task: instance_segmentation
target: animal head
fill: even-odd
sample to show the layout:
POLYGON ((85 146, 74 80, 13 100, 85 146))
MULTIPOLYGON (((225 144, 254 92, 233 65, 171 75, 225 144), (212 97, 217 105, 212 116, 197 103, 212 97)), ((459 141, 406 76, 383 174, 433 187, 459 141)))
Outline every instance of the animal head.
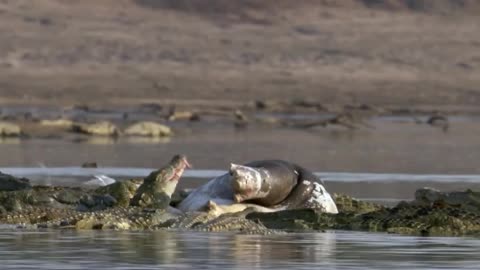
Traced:
POLYGON ((232 186, 234 193, 234 198, 235 202, 240 202, 251 199, 257 198, 260 191, 261 190, 262 178, 260 171, 254 168, 246 166, 231 163, 229 174, 230 172, 232 186))
POLYGON ((185 168, 192 168, 188 161, 185 155, 175 155, 168 164, 168 165, 161 169, 156 178, 158 182, 158 180, 163 183, 164 189, 166 193, 171 195, 174 191, 179 180, 184 172, 185 168))

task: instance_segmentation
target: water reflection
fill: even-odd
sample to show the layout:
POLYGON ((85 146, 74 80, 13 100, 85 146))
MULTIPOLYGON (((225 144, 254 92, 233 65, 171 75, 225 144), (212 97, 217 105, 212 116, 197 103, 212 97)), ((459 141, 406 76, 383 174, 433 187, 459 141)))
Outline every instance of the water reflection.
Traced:
POLYGON ((0 144, 9 144, 16 145, 20 144, 21 140, 20 138, 14 137, 4 137, 0 136, 0 144))
POLYGON ((431 269, 475 269, 480 260, 477 255, 480 251, 480 239, 462 238, 428 238, 354 232, 332 232, 261 236, 257 235, 238 235, 230 233, 202 233, 161 231, 157 232, 69 231, 19 232, 2 229, 0 233, 0 259, 3 265, 2 269, 20 268, 25 269, 83 269, 87 268, 130 269, 174 268, 179 269, 210 269, 214 268, 243 269, 299 268, 304 269, 332 268, 351 269, 401 269, 408 268, 431 269))

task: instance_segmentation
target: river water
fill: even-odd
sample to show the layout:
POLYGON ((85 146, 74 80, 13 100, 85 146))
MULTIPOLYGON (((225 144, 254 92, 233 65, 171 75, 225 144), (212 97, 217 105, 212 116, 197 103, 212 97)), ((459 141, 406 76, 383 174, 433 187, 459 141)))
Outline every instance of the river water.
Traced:
MULTIPOLYGON (((224 172, 231 162, 242 163, 256 159, 273 158, 292 160, 318 173, 330 192, 343 192, 361 199, 394 204, 401 200, 412 199, 416 188, 428 186, 444 190, 480 189, 480 151, 476 150, 480 128, 477 119, 462 119, 452 122, 448 132, 402 119, 375 124, 375 130, 342 131, 325 129, 312 130, 270 129, 241 130, 212 125, 208 128, 202 127, 202 123, 193 124, 187 129, 181 129, 172 140, 90 139, 86 140, 50 139, 3 140, 0 144, 0 171, 27 177, 37 184, 82 185, 96 174, 104 174, 119 180, 146 175, 151 170, 164 164, 176 153, 185 153, 196 169, 187 171, 178 188, 189 188, 197 186, 214 176, 224 172), (80 163, 96 160, 100 167, 96 169, 79 168, 80 163)), ((1 269, 191 269, 203 269, 219 268, 230 269, 413 269, 477 269, 480 264, 480 238, 414 237, 375 233, 334 231, 266 236, 225 233, 206 233, 179 231, 141 232, 90 231, 22 231, 5 226, 0 229, 0 251, 1 269)))
POLYGON ((352 232, 332 231, 313 233, 264 236, 254 235, 238 235, 230 233, 152 232, 74 231, 46 231, 36 232, 1 230, 0 235, 0 259, 2 263, 2 269, 181 269, 409 269, 477 269, 480 262, 480 239, 460 238, 431 238, 352 232))

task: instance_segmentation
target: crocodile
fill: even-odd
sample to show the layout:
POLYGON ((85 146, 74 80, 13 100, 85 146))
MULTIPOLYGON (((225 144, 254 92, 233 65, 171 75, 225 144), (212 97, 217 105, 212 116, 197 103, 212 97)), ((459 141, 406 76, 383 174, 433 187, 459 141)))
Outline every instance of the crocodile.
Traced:
POLYGON ((88 230, 93 229, 126 230, 187 230, 217 232, 227 231, 248 234, 263 234, 282 233, 279 231, 267 228, 263 224, 244 218, 249 211, 226 214, 221 216, 213 215, 207 212, 194 212, 186 214, 180 214, 177 212, 171 212, 165 209, 150 209, 139 207, 131 206, 129 207, 117 207, 96 211, 80 211, 75 209, 42 207, 37 207, 9 213, 0 214, 0 223, 5 224, 15 224, 18 228, 33 229, 45 228, 54 229, 69 229, 88 230))
POLYGON ((116 207, 95 211, 81 211, 76 209, 43 207, 33 207, 33 208, 7 213, 0 214, 0 223, 17 225, 21 228, 65 228, 88 229, 96 229, 143 230, 148 229, 154 225, 164 223, 170 219, 174 219, 179 216, 174 213, 170 213, 163 209, 156 210, 154 209, 146 209, 139 207, 116 207))
POLYGON ((164 208, 168 206, 173 192, 185 168, 189 165, 185 155, 176 155, 167 165, 158 170, 152 172, 144 179, 131 179, 123 181, 119 181, 106 186, 99 187, 95 189, 78 187, 50 186, 32 186, 27 179, 19 179, 10 175, 0 173, 0 212, 5 212, 16 211, 38 207, 63 208, 87 211, 103 210, 110 207, 128 207, 130 204, 145 207, 149 206, 158 209, 164 208))
MULTIPOLYGON (((135 179, 119 182, 92 190, 72 187, 58 187, 30 186, 23 180, 14 188, 0 191, 0 224, 15 224, 20 227, 31 228, 66 228, 89 229, 144 230, 160 230, 164 229, 206 231, 233 231, 239 233, 269 234, 293 231, 349 230, 357 230, 430 236, 435 235, 445 236, 480 235, 480 193, 470 190, 454 192, 443 192, 426 188, 415 191, 415 199, 409 202, 401 202, 392 208, 378 204, 359 200, 344 194, 333 194, 333 198, 339 210, 338 214, 325 213, 319 209, 296 209, 284 210, 271 213, 259 213, 248 207, 236 213, 222 213, 213 205, 201 212, 180 213, 170 211, 169 203, 178 204, 178 201, 171 202, 172 193, 181 174, 187 165, 184 161, 184 156, 177 156, 165 167, 152 173, 143 180, 135 179), (165 182, 166 179, 175 180, 165 182)), ((181 200, 184 195, 174 200, 181 200)))
MULTIPOLYGON (((333 195, 339 210, 338 214, 325 213, 318 209, 294 209, 268 213, 260 213, 248 208, 240 212, 217 215, 211 212, 171 213, 164 209, 149 209, 134 206, 109 208, 98 211, 79 211, 75 209, 36 208, 23 210, 0 215, 0 223, 14 224, 34 228, 48 227, 59 228, 138 230, 158 230, 162 229, 179 230, 210 231, 230 231, 241 233, 265 234, 303 231, 344 230, 356 230, 428 236, 447 236, 480 235, 480 209, 472 207, 472 203, 479 199, 479 194, 471 191, 446 193, 430 190, 428 194, 449 198, 448 200, 437 199, 430 204, 426 203, 424 198, 420 197, 410 202, 401 202, 394 207, 389 208, 378 204, 361 201, 344 194, 337 194, 333 195), (449 200, 454 193, 455 200, 449 200), (466 200, 459 201, 462 195, 466 200)), ((416 193, 426 193, 425 189, 416 193)))
POLYGON ((184 155, 175 155, 169 163, 168 165, 156 171, 151 172, 144 180, 141 186, 137 190, 130 202, 131 205, 135 206, 148 207, 157 209, 161 208, 165 208, 169 206, 171 199, 177 185, 178 181, 186 168, 191 166, 184 155))
POLYGON ((6 212, 15 211, 37 207, 66 208, 76 208, 80 210, 100 210, 109 207, 115 207, 119 206, 124 207, 128 206, 130 201, 139 185, 143 182, 143 179, 131 179, 129 180, 121 181, 95 189, 91 189, 79 187, 51 186, 35 186, 25 185, 24 189, 13 190, 3 189, 0 193, 0 212, 6 212))

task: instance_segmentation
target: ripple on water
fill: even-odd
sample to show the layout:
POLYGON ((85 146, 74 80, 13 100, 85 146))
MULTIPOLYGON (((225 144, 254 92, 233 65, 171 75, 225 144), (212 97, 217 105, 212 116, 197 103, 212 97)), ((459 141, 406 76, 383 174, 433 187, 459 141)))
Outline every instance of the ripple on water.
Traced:
POLYGON ((160 268, 191 269, 211 269, 215 268, 236 269, 284 269, 288 268, 307 269, 335 269, 404 269, 408 268, 425 269, 474 269, 479 263, 480 239, 470 238, 428 238, 357 232, 331 231, 323 233, 310 233, 279 235, 239 235, 231 233, 200 233, 163 231, 159 232, 66 231, 22 232, 4 230, 0 232, 0 257, 3 269, 84 269, 106 268, 111 269, 156 269, 160 268))

